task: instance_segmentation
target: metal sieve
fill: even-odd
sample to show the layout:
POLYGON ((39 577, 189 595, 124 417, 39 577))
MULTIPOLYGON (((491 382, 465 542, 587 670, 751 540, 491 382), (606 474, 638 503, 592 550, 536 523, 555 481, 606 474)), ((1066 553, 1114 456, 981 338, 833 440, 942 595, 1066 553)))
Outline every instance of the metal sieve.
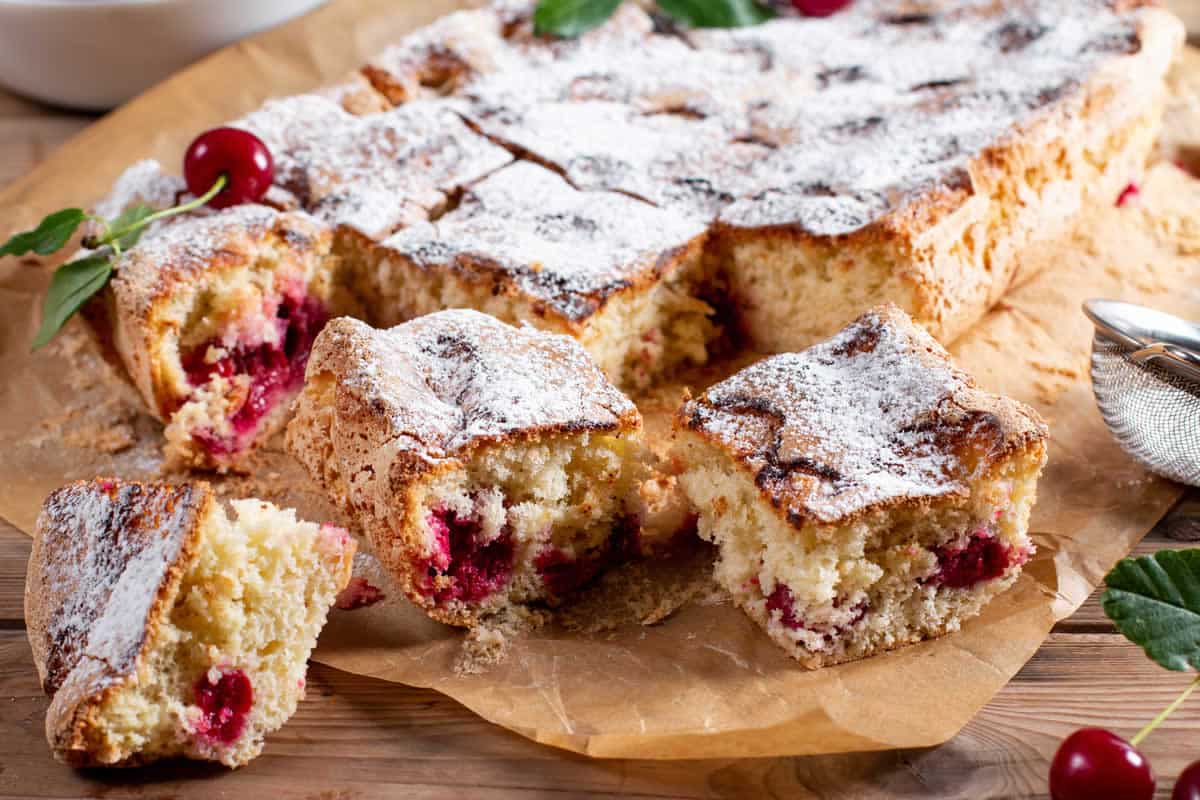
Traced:
POLYGON ((1157 473, 1183 483, 1200 487, 1200 326, 1159 311, 1118 301, 1098 299, 1085 302, 1084 311, 1096 327, 1090 364, 1093 389, 1102 418, 1125 451, 1157 473))

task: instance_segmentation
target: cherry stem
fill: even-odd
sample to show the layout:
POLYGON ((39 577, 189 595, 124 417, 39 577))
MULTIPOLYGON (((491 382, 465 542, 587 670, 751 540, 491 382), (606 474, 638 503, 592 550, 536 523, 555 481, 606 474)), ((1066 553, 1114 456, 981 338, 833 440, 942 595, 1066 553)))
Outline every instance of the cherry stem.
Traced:
POLYGON ((158 211, 122 229, 108 231, 100 240, 100 244, 107 244, 112 245, 115 252, 120 253, 119 239, 156 221, 193 210, 202 206, 211 200, 224 189, 228 182, 227 174, 221 174, 210 189, 203 195, 181 205, 158 211))
POLYGON ((1172 713, 1181 706, 1196 689, 1200 687, 1200 676, 1197 676, 1172 703, 1165 708, 1160 714, 1149 723, 1130 741, 1135 748, 1172 713))

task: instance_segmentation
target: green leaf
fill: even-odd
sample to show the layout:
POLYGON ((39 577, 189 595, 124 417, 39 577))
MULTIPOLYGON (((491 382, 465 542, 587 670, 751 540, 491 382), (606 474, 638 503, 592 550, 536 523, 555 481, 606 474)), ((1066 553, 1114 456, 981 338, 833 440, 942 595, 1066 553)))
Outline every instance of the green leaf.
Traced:
POLYGON ((115 233, 136 226, 134 230, 129 231, 118 238, 117 243, 121 250, 126 250, 134 246, 140 238, 144 230, 140 223, 156 212, 156 208, 146 205, 136 205, 125 210, 110 223, 109 230, 115 233))
POLYGON ((33 342, 33 350, 38 349, 48 343, 74 313, 90 298, 105 286, 113 271, 111 256, 107 251, 101 254, 92 255, 64 265, 55 272, 44 303, 42 324, 33 342))
POLYGON ((81 223, 85 220, 86 216, 82 210, 77 208, 70 208, 58 211, 45 217, 35 229, 17 234, 0 247, 0 256, 9 255, 19 256, 31 252, 41 255, 49 255, 65 246, 81 223))
POLYGON ((774 12, 752 0, 657 0, 661 10, 677 21, 696 28, 728 28, 741 27, 759 24, 773 17, 774 12))
POLYGON ((1177 551, 1165 550, 1151 556, 1123 559, 1106 577, 1107 589, 1101 599, 1104 610, 1124 636, 1143 648, 1148 656, 1165 668, 1177 671, 1200 668, 1200 549, 1177 551))
POLYGON ((534 14, 534 30, 538 36, 551 35, 567 38, 576 37, 602 24, 610 18, 620 4, 622 0, 540 0, 534 14))

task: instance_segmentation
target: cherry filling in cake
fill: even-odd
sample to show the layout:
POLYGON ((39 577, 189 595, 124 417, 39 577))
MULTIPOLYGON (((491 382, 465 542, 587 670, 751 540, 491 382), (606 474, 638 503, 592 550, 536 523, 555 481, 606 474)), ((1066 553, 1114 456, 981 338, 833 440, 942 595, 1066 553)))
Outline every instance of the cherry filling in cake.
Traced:
POLYGON ((1003 542, 991 531, 980 529, 973 533, 965 544, 958 546, 944 546, 932 549, 938 560, 938 569, 927 581, 936 585, 958 589, 969 588, 979 583, 994 580, 1006 574, 1011 567, 1028 559, 1027 554, 1019 553, 1003 542))
POLYGON ((435 543, 435 555, 424 563, 423 570, 426 578, 420 590, 440 605, 452 601, 471 604, 480 602, 507 585, 513 572, 514 548, 511 532, 506 529, 489 541, 484 541, 482 520, 474 516, 461 516, 452 510, 439 507, 432 511, 427 519, 427 526, 433 531, 435 543))
POLYGON ((213 682, 211 672, 204 675, 197 681, 194 691, 194 701, 202 713, 194 728, 194 732, 221 744, 230 745, 239 739, 246 725, 248 713, 253 705, 254 694, 250 680, 243 670, 221 671, 217 680, 213 682))
MULTIPOLYGON (((771 616, 778 612, 780 623, 791 630, 802 630, 824 634, 826 638, 831 639, 844 633, 866 617, 869 607, 868 600, 862 600, 853 607, 850 620, 842 624, 833 627, 811 623, 796 614, 794 594, 785 584, 778 584, 767 598, 767 613, 771 616)), ((836 610, 841 607, 843 601, 835 600, 833 605, 836 610)))
POLYGON ((562 596, 582 587, 606 569, 636 557, 641 554, 641 528, 635 519, 626 517, 616 526, 607 540, 599 546, 586 549, 581 555, 576 555, 562 548, 551 546, 544 549, 535 560, 535 567, 546 589, 553 595, 562 596))
POLYGON ((219 339, 213 339, 192 349, 183 359, 183 367, 192 386, 197 390, 219 376, 230 380, 244 375, 249 380, 239 403, 229 416, 229 433, 225 434, 209 429, 194 433, 192 437, 213 455, 227 455, 241 451, 250 443, 263 418, 277 406, 281 399, 299 390, 303 383, 306 364, 315 338, 330 316, 322 303, 312 298, 291 295, 282 297, 275 314, 276 335, 256 344, 227 346, 219 339), (221 353, 217 359, 210 358, 210 352, 221 353))

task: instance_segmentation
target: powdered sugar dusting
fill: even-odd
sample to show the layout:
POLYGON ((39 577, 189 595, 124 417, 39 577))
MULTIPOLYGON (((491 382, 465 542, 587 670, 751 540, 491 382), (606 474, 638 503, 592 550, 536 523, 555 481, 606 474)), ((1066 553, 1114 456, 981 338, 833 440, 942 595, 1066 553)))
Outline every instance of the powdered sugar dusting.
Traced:
POLYGON ((494 272, 517 285, 526 296, 541 300, 568 320, 579 321, 595 313, 610 296, 641 281, 649 282, 670 269, 670 255, 704 234, 705 226, 616 193, 576 191, 554 173, 525 161, 505 168, 469 190, 459 207, 434 223, 405 229, 384 242, 383 247, 423 268, 494 272))
POLYGON ((895 4, 863 0, 828 18, 783 18, 747 29, 691 32, 686 43, 667 33, 593 40, 562 49, 526 47, 503 69, 482 73, 454 92, 465 116, 486 133, 562 170, 579 187, 620 190, 688 214, 722 213, 722 221, 737 226, 792 225, 816 235, 833 236, 857 231, 942 186, 962 187, 970 161, 1049 107, 1067 109, 1079 86, 1120 57, 1138 52, 1142 11, 1119 11, 1103 0, 1064 4, 1055 0, 924 2, 919 13, 899 13, 895 4), (703 186, 702 203, 687 187, 703 186))
POLYGON ((195 526, 201 499, 194 487, 147 486, 110 480, 99 480, 67 486, 48 497, 38 523, 38 543, 32 584, 42 591, 41 603, 52 610, 46 626, 46 688, 56 690, 80 661, 86 657, 106 664, 114 680, 132 669, 144 640, 148 617, 170 570, 182 554, 188 533, 195 526))
POLYGON ((446 202, 447 195, 512 161, 508 152, 470 131, 442 101, 417 101, 386 112, 356 116, 348 113, 332 100, 316 95, 302 95, 269 102, 234 125, 255 133, 268 145, 275 159, 277 186, 286 191, 294 203, 328 224, 348 226, 373 239, 382 238, 398 228, 424 220, 446 202))
POLYGON ((451 310, 428 315, 388 330, 375 330, 362 323, 346 318, 331 321, 318 339, 309 368, 309 377, 322 371, 334 371, 341 385, 355 393, 376 413, 382 416, 398 447, 429 461, 451 458, 484 441, 543 431, 613 431, 622 429, 638 414, 632 403, 612 385, 575 340, 526 327, 516 328, 472 310, 451 310))
MULTIPOLYGON (((982 402, 971 379, 953 366, 943 348, 895 307, 883 307, 865 315, 831 339, 800 353, 777 355, 745 369, 686 405, 680 416, 686 426, 711 438, 754 474, 757 485, 794 521, 810 518, 831 524, 868 508, 909 499, 929 498, 964 493, 969 476, 961 445, 980 424, 996 425, 995 409, 982 402)), ((989 396, 992 402, 1010 402, 989 396)))

